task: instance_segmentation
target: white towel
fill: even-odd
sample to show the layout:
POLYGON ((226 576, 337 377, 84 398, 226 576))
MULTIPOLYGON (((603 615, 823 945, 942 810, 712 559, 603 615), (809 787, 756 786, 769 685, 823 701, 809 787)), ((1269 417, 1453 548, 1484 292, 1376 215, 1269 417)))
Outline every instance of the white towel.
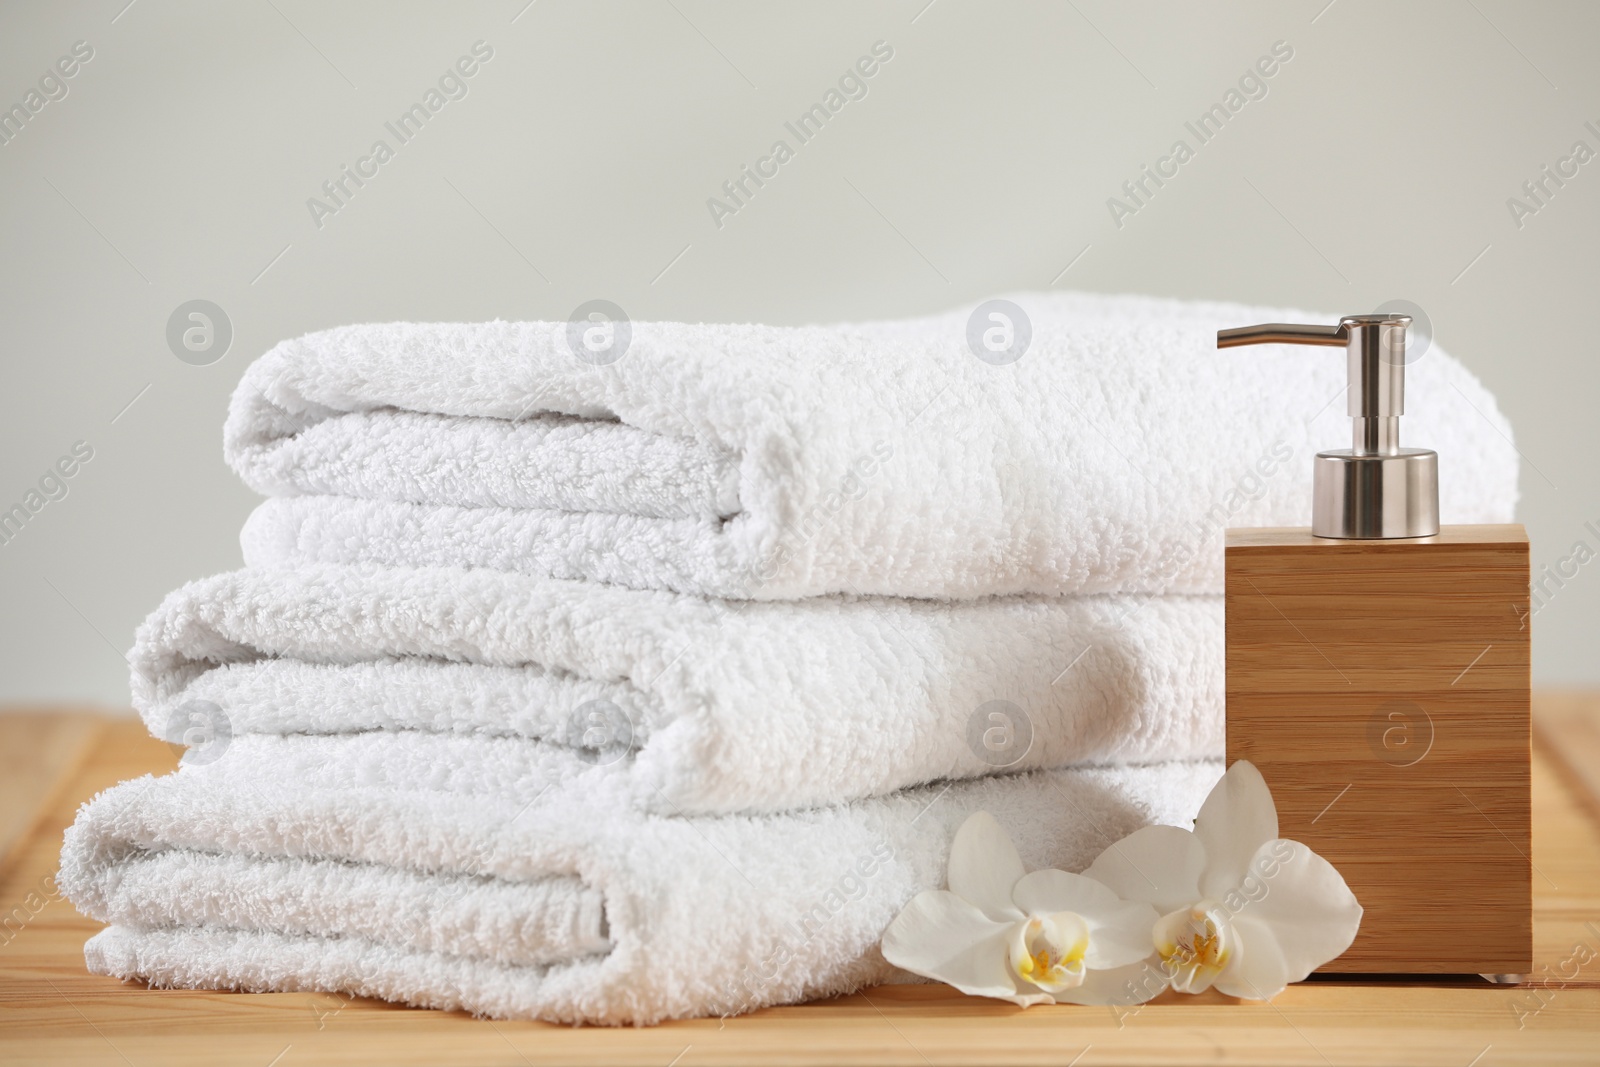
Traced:
POLYGON ((526 741, 392 736, 339 741, 363 753, 328 750, 329 739, 241 737, 220 760, 118 785, 85 806, 66 838, 58 882, 79 910, 112 925, 86 944, 91 971, 165 986, 342 992, 495 1016, 615 1024, 728 1013, 842 993, 897 976, 876 948, 884 926, 915 892, 942 884, 950 835, 968 813, 986 808, 1009 830, 1029 866, 1080 870, 1115 839, 1152 820, 1186 825, 1222 769, 1218 762, 1035 773, 918 789, 845 806, 781 815, 678 818, 638 813, 606 783, 538 792, 527 777, 526 741))
POLYGON ((669 812, 771 811, 881 794, 926 781, 1079 763, 1216 757, 1222 754, 1222 607, 1217 597, 1015 597, 956 602, 827 597, 791 603, 725 603, 691 596, 475 570, 316 566, 231 572, 190 584, 170 595, 142 626, 130 657, 134 702, 154 734, 176 740, 191 728, 241 734, 409 730, 536 739, 544 784, 617 777, 636 804, 669 812))
MULTIPOLYGON (((731 597, 778 599, 837 592, 942 598, 1018 593, 1221 592, 1223 527, 1308 524, 1313 453, 1348 443, 1344 360, 1332 352, 1275 346, 1217 351, 1216 329, 1268 321, 1334 322, 1335 315, 1097 294, 1015 294, 1031 323, 1031 341, 1017 362, 993 366, 968 348, 968 310, 901 322, 798 328, 636 322, 617 362, 599 367, 573 356, 566 323, 380 324, 331 329, 277 345, 243 375, 224 433, 227 458, 251 486, 270 496, 308 498, 269 503, 252 518, 245 542, 253 563, 322 561, 473 565, 731 597)), ((1405 442, 1440 451, 1441 513, 1446 523, 1511 521, 1519 460, 1492 396, 1437 345, 1408 368, 1405 442)))

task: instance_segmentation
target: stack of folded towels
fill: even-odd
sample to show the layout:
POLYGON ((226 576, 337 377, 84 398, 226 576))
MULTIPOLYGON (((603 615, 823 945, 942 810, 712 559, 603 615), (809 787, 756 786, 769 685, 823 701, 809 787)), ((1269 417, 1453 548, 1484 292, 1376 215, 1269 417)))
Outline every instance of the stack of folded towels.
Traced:
MULTIPOLYGON (((992 366, 968 348, 968 309, 912 321, 803 328, 635 323, 614 363, 575 358, 566 323, 394 324, 337 328, 278 345, 245 372, 225 426, 227 460, 266 500, 243 529, 246 569, 195 582, 172 594, 141 628, 132 654, 134 703, 156 735, 195 745, 176 774, 126 782, 86 804, 66 839, 60 883, 80 909, 110 925, 85 947, 92 971, 177 986, 337 991, 494 1015, 609 1024, 732 1012, 842 992, 897 976, 876 948, 884 927, 915 892, 941 884, 952 828, 986 808, 1011 832, 1029 866, 1075 869, 1140 824, 1187 822, 1222 769, 1222 528, 1308 523, 1312 453, 1346 440, 1343 361, 1273 348, 1216 352, 1216 329, 1267 321, 1336 321, 1306 312, 1091 295, 1020 295, 1032 341, 1016 363, 992 366)), ((1408 434, 1439 452, 1446 522, 1510 521, 1518 461, 1492 397, 1437 347, 1411 368, 1408 434)))

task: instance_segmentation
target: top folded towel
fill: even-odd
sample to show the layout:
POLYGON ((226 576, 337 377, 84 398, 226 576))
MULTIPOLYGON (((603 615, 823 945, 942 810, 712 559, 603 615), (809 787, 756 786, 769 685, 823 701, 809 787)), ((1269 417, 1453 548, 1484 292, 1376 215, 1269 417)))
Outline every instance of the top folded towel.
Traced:
MULTIPOLYGON (((1020 593, 1220 592, 1223 527, 1308 524, 1312 454, 1348 440, 1342 359, 1273 347, 1217 352, 1217 329, 1268 321, 1336 321, 1336 315, 1139 297, 1044 293, 1014 295, 1032 331, 1021 357, 1002 366, 978 357, 968 339, 970 310, 898 322, 806 327, 632 323, 604 366, 574 354, 567 322, 360 325, 323 331, 278 345, 247 370, 233 400, 225 434, 226 458, 253 488, 271 496, 308 498, 268 504, 246 533, 257 562, 459 563, 728 597, 779 599, 840 592, 940 598, 1020 593)), ((1510 521, 1519 461, 1494 399, 1470 373, 1436 346, 1409 368, 1407 442, 1439 450, 1442 520, 1453 523, 1510 521)))

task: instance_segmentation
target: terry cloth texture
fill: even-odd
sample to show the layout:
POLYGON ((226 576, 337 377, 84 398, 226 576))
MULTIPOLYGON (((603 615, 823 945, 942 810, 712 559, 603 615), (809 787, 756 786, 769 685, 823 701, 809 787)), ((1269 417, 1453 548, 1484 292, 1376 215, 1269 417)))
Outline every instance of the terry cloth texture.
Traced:
POLYGON ((194 727, 232 733, 328 734, 403 730, 531 739, 547 781, 620 774, 637 804, 670 812, 774 811, 880 794, 931 780, 1075 764, 1219 757, 1223 746, 1223 619, 1220 597, 1015 597, 956 603, 860 597, 726 604, 697 597, 477 570, 311 566, 235 572, 194 582, 172 594, 142 626, 132 655, 134 701, 154 734, 177 742, 194 727))
POLYGON ((91 971, 168 987, 338 991, 493 1016, 614 1024, 729 1013, 843 993, 899 976, 877 950, 882 929, 916 891, 942 885, 950 837, 968 813, 987 809, 1011 832, 1029 866, 1081 869, 1115 839, 1149 822, 1187 822, 1221 772, 1220 762, 1030 773, 924 788, 831 808, 767 816, 671 817, 635 812, 622 794, 585 784, 539 792, 526 783, 525 741, 379 738, 364 752, 337 753, 307 738, 239 737, 215 762, 122 783, 85 805, 67 836, 58 883, 80 910, 111 925, 85 946, 91 971))
MULTIPOLYGON (((738 598, 779 599, 834 593, 940 598, 1114 592, 1221 593, 1224 527, 1309 524, 1313 454, 1349 442, 1343 359, 1279 345, 1217 351, 1217 329, 1268 321, 1333 322, 1338 317, 1292 310, 1117 295, 1015 294, 1028 322, 1029 344, 1016 362, 997 366, 976 357, 968 339, 970 310, 895 322, 808 327, 634 322, 617 362, 601 367, 575 357, 565 322, 361 325, 326 330, 280 344, 249 368, 235 394, 224 435, 227 460, 270 501, 252 517, 244 537, 250 563, 349 562, 457 564, 738 598)), ((1506 421, 1481 383, 1436 345, 1408 367, 1406 441, 1440 452, 1441 514, 1445 523, 1510 522, 1519 463, 1506 421)))

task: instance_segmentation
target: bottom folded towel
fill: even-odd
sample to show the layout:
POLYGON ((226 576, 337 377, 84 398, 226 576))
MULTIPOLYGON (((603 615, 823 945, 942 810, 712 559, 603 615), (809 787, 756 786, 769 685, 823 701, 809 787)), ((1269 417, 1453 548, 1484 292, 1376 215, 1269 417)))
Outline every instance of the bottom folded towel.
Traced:
POLYGON ((926 786, 843 806, 764 816, 673 817, 639 811, 614 780, 522 789, 501 740, 441 746, 430 766, 419 762, 414 739, 370 739, 347 760, 326 742, 296 750, 303 738, 239 737, 226 760, 126 782, 86 803, 66 838, 58 884, 81 911, 111 924, 84 949, 91 971, 165 986, 339 992, 496 1016, 607 1024, 647 1024, 674 1017, 726 1014, 846 992, 903 975, 883 960, 877 945, 884 927, 915 892, 942 884, 950 836, 971 811, 989 810, 1011 834, 1028 866, 1080 870, 1113 841, 1150 821, 1186 825, 1221 772, 1220 760, 1042 772, 926 786))

